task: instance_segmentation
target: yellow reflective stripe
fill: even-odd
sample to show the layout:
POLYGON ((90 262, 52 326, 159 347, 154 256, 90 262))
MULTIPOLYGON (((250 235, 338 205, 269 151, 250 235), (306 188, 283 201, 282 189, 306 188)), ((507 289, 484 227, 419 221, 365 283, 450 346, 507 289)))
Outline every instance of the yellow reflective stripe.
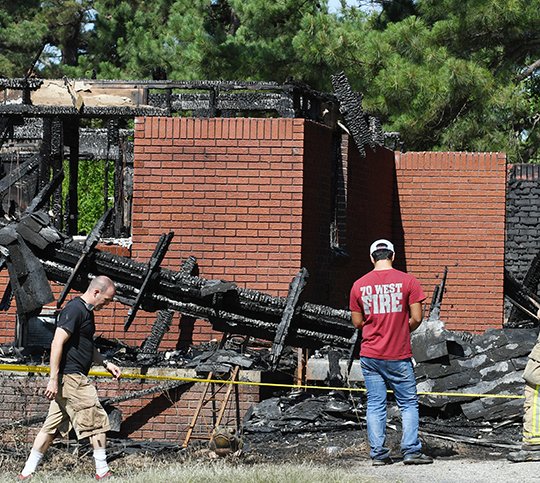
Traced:
POLYGON ((539 385, 535 385, 533 394, 532 409, 532 432, 533 438, 540 435, 539 431, 540 423, 540 413, 539 409, 540 409, 538 402, 539 392, 539 385))

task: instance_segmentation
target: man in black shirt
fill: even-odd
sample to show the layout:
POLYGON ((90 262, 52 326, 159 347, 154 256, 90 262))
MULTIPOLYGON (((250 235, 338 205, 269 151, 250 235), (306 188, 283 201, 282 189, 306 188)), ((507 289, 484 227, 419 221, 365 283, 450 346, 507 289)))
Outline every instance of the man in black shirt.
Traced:
POLYGON ((103 479, 111 475, 106 459, 106 431, 110 429, 107 414, 99 402, 95 387, 89 382, 87 375, 93 363, 102 364, 117 380, 121 374, 120 368, 109 361, 105 360, 95 347, 93 340, 95 332, 94 313, 111 302, 115 294, 115 286, 112 280, 105 276, 98 276, 92 280, 88 288, 84 294, 71 300, 60 313, 57 320, 55 334, 51 345, 50 366, 50 377, 44 394, 51 402, 46 421, 35 439, 31 452, 24 468, 19 476, 20 480, 30 478, 57 433, 67 435, 72 424, 79 439, 89 437, 94 450, 94 456, 96 464, 96 479, 103 479))

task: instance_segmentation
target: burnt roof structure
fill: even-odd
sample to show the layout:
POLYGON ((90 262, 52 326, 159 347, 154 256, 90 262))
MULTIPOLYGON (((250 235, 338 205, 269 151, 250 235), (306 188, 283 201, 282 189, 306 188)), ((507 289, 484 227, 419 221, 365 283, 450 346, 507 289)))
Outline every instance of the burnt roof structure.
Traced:
MULTIPOLYGON (((223 81, 176 81, 68 79, 40 79, 34 78, 0 79, 0 158, 6 170, 36 153, 42 156, 38 172, 26 191, 34 191, 32 195, 26 193, 19 199, 4 200, 3 209, 7 213, 10 203, 21 211, 20 205, 26 203, 55 175, 64 169, 63 158, 69 159, 69 194, 64 201, 58 189, 51 202, 53 225, 71 235, 78 234, 77 185, 79 159, 100 159, 106 161, 107 171, 114 172, 114 198, 123 201, 115 206, 114 220, 109 236, 129 236, 130 230, 131 190, 133 154, 133 139, 132 120, 138 116, 255 117, 305 118, 337 128, 341 111, 362 154, 364 145, 374 146, 389 142, 395 149, 396 135, 385 136, 377 119, 365 113, 361 107, 361 97, 353 95, 345 75, 341 74, 334 81, 337 95, 316 91, 303 83, 291 81, 281 84, 275 82, 223 81)), ((108 208, 110 192, 104 186, 104 212, 108 208)))

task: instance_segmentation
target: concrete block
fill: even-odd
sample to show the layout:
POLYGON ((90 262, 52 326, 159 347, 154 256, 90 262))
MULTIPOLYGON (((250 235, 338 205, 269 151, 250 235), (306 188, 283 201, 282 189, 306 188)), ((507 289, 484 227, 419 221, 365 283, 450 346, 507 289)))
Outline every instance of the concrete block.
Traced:
MULTIPOLYGON (((307 363, 306 374, 306 379, 309 381, 321 381, 325 380, 328 374, 329 366, 329 362, 327 358, 310 358, 307 363)), ((357 382, 364 381, 359 360, 354 360, 352 365, 350 374, 348 378, 350 381, 357 382)), ((339 361, 341 373, 345 381, 347 379, 347 369, 348 361, 344 359, 339 361)))

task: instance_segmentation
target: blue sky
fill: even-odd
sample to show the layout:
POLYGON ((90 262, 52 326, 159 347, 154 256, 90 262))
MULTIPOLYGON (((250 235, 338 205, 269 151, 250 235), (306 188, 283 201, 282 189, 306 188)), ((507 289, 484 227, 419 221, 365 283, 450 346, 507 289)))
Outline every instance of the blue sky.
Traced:
MULTIPOLYGON (((340 0, 328 0, 329 13, 330 12, 334 12, 340 8, 340 0)), ((352 3, 351 0, 348 0, 348 3, 352 3)))
MULTIPOLYGON (((370 5, 368 1, 364 0, 365 1, 355 0, 346 0, 347 5, 359 7, 368 12, 379 9, 377 6, 372 4, 370 5)), ((329 12, 335 12, 339 9, 341 4, 339 0, 328 0, 328 4, 329 12)))

